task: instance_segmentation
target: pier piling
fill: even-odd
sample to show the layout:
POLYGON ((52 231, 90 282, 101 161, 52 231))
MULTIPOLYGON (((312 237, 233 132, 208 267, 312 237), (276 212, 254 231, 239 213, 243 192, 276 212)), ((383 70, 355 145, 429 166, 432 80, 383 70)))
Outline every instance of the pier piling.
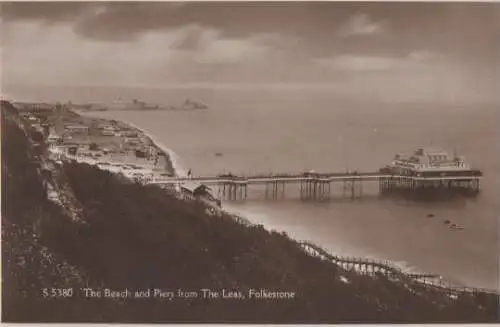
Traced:
MULTIPOLYGON (((193 181, 208 185, 215 185, 221 198, 229 200, 244 200, 248 198, 248 185, 265 185, 265 198, 271 200, 281 200, 286 199, 288 190, 300 189, 300 200, 305 201, 329 201, 333 195, 331 187, 333 183, 342 184, 342 197, 353 199, 364 197, 364 183, 371 182, 378 183, 378 193, 382 196, 402 195, 418 199, 421 195, 430 196, 438 195, 440 200, 443 195, 456 194, 474 196, 480 192, 480 180, 482 176, 481 171, 472 171, 459 174, 454 172, 435 174, 429 174, 410 172, 405 174, 401 173, 380 172, 366 173, 335 173, 310 175, 298 174, 288 174, 265 176, 251 176, 241 177, 237 176, 191 177, 188 181, 193 181)), ((145 182, 162 186, 175 185, 181 185, 188 180, 183 178, 155 178, 145 182)))

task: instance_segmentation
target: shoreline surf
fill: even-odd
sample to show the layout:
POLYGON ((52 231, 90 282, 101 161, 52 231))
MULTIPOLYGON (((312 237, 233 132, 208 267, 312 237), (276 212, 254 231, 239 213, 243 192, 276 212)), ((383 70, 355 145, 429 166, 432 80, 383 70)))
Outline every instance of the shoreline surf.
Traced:
POLYGON ((167 157, 171 164, 172 168, 172 172, 175 176, 180 177, 187 177, 187 172, 184 166, 180 163, 181 159, 174 151, 158 141, 158 138, 148 131, 145 130, 130 122, 123 120, 119 120, 122 122, 140 131, 151 140, 152 144, 162 150, 167 157))

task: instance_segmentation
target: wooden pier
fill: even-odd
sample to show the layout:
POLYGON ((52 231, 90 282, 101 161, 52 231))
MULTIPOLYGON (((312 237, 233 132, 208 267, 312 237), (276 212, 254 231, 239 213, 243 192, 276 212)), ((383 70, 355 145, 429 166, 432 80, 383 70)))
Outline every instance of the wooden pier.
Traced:
POLYGON ((340 196, 353 199, 362 197, 365 184, 378 184, 378 194, 387 195, 397 194, 413 196, 436 193, 442 194, 453 193, 460 193, 466 195, 475 195, 479 192, 482 173, 478 170, 462 172, 446 172, 419 174, 391 174, 382 169, 378 172, 354 173, 324 173, 278 174, 247 176, 224 175, 212 176, 202 176, 186 178, 170 178, 153 179, 147 182, 148 184, 171 185, 178 185, 188 181, 192 181, 211 186, 217 186, 220 191, 220 197, 229 200, 245 200, 248 196, 248 187, 253 186, 265 186, 264 195, 267 200, 282 200, 286 198, 287 190, 291 189, 293 185, 300 190, 300 199, 304 201, 328 201, 335 195, 332 190, 332 185, 342 184, 342 192, 340 196))

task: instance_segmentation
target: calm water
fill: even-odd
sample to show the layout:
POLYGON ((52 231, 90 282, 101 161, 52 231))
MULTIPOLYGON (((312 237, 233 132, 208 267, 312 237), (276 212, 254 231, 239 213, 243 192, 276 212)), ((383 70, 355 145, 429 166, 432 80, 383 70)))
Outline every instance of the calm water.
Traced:
MULTIPOLYGON (((496 198, 500 192, 499 109, 491 106, 439 106, 435 105, 364 103, 345 100, 327 92, 244 91, 181 91, 139 90, 132 96, 155 102, 181 103, 188 95, 209 105, 212 110, 196 112, 106 112, 94 114, 99 117, 123 119, 143 128, 178 154, 182 166, 192 169, 195 175, 226 172, 243 173, 279 171, 341 171, 352 169, 373 171, 389 163, 396 152, 409 152, 422 145, 437 145, 451 152, 456 148, 473 165, 483 170, 486 176, 482 184, 482 194, 478 199, 425 204, 401 200, 378 200, 375 189, 365 186, 365 193, 373 195, 354 201, 333 201, 329 203, 303 203, 297 199, 298 193, 290 192, 290 196, 286 201, 268 202, 262 200, 263 189, 254 189, 249 200, 243 203, 224 203, 226 207, 243 214, 252 221, 263 224, 271 229, 283 230, 295 238, 311 240, 335 253, 372 257, 391 260, 413 270, 437 273, 457 282, 472 286, 498 289, 499 271, 498 215, 500 206, 496 198), (464 226, 464 230, 450 231, 443 222, 447 219, 464 226), (434 214, 434 218, 427 218, 429 212, 434 214), (219 151, 223 156, 214 156, 219 151)), ((84 99, 95 98, 98 90, 81 95, 84 99)), ((110 99, 112 95, 101 92, 99 99, 110 99)), ((66 93, 65 99, 74 99, 75 95, 66 93)), ((336 193, 341 194, 340 186, 336 193)))

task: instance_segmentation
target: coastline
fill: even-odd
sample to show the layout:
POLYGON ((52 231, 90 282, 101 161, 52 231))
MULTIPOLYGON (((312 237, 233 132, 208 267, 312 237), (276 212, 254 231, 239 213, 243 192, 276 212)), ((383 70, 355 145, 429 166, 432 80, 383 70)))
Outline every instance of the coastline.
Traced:
MULTIPOLYGON (((103 118, 93 116, 91 112, 81 112, 77 110, 72 110, 78 114, 92 119, 113 120, 137 130, 149 139, 151 145, 163 151, 168 162, 170 163, 171 171, 176 177, 187 177, 187 173, 185 168, 181 163, 180 157, 171 149, 162 143, 158 141, 158 138, 148 131, 128 121, 121 118, 117 119, 103 118)), ((408 261, 400 261, 380 259, 373 256, 350 256, 346 253, 340 253, 329 249, 324 251, 338 260, 345 260, 350 261, 354 259, 367 262, 376 262, 399 271, 403 274, 408 275, 424 275, 431 274, 411 266, 408 261)), ((246 225, 257 226, 261 226, 269 232, 285 233, 290 236, 290 233, 279 226, 262 222, 256 222, 251 219, 253 213, 245 213, 230 205, 224 207, 221 211, 230 216, 235 220, 246 225)), ((468 287, 462 283, 443 278, 443 276, 435 275, 438 276, 438 283, 428 283, 437 286, 453 289, 474 289, 496 294, 499 290, 491 289, 483 289, 472 287, 468 287)), ((312 244, 321 249, 325 248, 320 245, 318 246, 315 241, 302 239, 296 235, 288 237, 293 241, 299 244, 303 243, 312 244)))
MULTIPOLYGON (((180 164, 180 158, 174 151, 163 144, 153 135, 150 132, 143 129, 131 122, 121 119, 113 119, 138 131, 147 137, 152 145, 153 146, 161 150, 165 156, 169 166, 168 168, 173 175, 177 177, 186 177, 187 175, 185 168, 180 164)), ((86 117, 92 119, 99 119, 109 121, 112 119, 97 117, 93 115, 92 116, 92 112, 77 110, 73 109, 72 111, 81 116, 86 117)))
POLYGON ((158 139, 149 132, 143 129, 132 123, 126 121, 120 120, 123 123, 139 131, 147 137, 151 141, 152 145, 160 149, 164 154, 167 161, 169 162, 171 171, 175 177, 186 177, 187 175, 185 168, 179 163, 180 160, 178 155, 172 150, 163 144, 158 141, 158 139))

